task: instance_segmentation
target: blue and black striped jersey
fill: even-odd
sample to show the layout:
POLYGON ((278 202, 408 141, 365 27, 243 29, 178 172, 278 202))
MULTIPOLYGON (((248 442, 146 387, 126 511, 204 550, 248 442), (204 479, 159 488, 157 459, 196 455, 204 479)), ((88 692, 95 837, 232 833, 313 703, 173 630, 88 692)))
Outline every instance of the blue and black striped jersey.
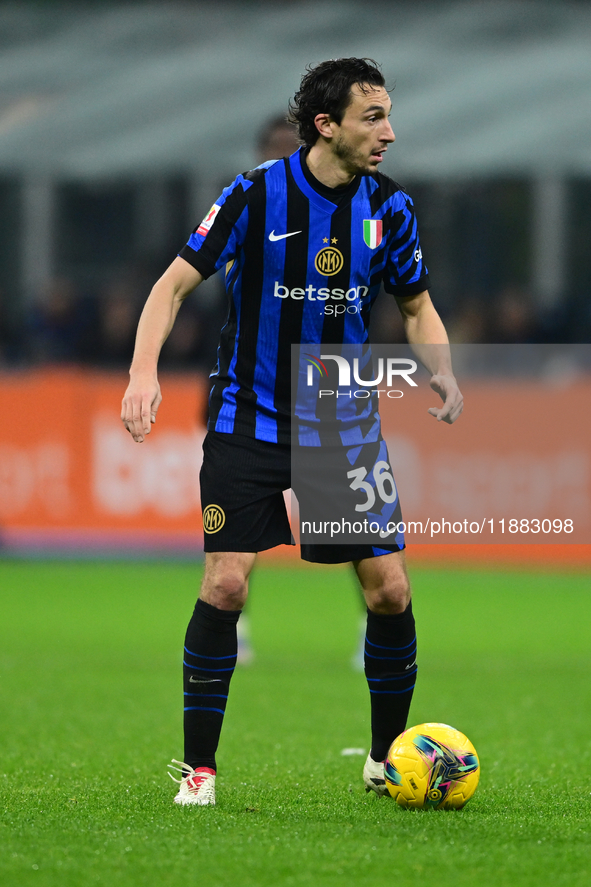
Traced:
POLYGON ((226 266, 226 287, 229 300, 228 318, 222 330, 210 399, 209 430, 240 433, 270 442, 289 443, 291 414, 290 365, 292 344, 318 346, 325 343, 360 344, 367 342, 371 308, 383 283, 385 290, 399 297, 416 295, 428 288, 428 278, 421 251, 413 203, 401 187, 381 173, 359 176, 337 205, 314 188, 302 168, 305 158, 302 148, 287 159, 272 161, 239 176, 223 193, 179 254, 206 278, 226 266))

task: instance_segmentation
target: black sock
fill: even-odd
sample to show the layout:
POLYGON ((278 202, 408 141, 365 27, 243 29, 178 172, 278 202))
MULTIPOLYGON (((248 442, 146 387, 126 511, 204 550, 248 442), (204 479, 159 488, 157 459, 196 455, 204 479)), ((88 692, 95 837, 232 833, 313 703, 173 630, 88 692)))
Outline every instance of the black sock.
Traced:
POLYGON ((183 663, 184 689, 184 733, 185 741, 184 762, 191 767, 209 767, 216 770, 215 753, 218 745, 226 704, 230 682, 236 662, 237 646, 236 625, 241 612, 220 610, 198 599, 186 633, 183 663))
POLYGON ((372 740, 371 757, 378 762, 384 760, 393 741, 405 728, 416 678, 416 641, 415 626, 411 602, 402 614, 388 615, 378 615, 368 610, 365 650, 365 671, 370 691, 372 740))

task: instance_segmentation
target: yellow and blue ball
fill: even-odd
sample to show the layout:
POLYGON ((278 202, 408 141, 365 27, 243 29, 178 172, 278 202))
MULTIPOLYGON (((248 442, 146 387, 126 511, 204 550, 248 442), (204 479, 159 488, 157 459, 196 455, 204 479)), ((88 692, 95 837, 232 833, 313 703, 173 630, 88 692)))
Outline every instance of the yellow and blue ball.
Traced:
POLYGON ((425 723, 408 729, 399 736, 390 747, 385 763, 385 776, 388 792, 400 806, 412 808, 461 809, 475 792, 479 781, 480 767, 478 756, 473 745, 465 735, 449 725, 438 723, 425 723))

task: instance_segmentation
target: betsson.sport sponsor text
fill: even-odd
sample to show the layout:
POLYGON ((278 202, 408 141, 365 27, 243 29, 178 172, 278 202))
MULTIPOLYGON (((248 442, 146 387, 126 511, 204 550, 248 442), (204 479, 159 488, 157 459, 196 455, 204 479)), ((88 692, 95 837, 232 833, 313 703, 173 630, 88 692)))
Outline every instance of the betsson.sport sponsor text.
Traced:
POLYGON ((283 299, 304 300, 324 302, 330 299, 342 303, 334 305, 330 304, 323 306, 325 315, 333 314, 338 315, 346 312, 351 314, 356 313, 360 310, 362 299, 368 295, 369 288, 365 286, 352 287, 347 290, 340 288, 332 288, 323 287, 319 288, 309 285, 305 288, 297 287, 290 289, 275 280, 274 291, 274 296, 283 299), (349 301, 349 305, 343 304, 349 301))

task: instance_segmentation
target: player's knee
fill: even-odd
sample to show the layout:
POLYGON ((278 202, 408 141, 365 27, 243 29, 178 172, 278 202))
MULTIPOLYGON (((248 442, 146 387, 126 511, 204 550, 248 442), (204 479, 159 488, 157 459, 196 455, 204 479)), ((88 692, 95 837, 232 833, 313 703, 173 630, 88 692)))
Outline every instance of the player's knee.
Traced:
POLYGON ((411 599, 411 592, 409 582, 405 579, 403 580, 386 582, 366 593, 366 597, 368 608, 373 612, 379 615, 394 615, 399 614, 405 611, 411 599))
POLYGON ((411 591, 409 579, 406 570, 403 552, 370 559, 362 560, 355 566, 364 594, 368 608, 373 612, 379 615, 396 615, 405 611, 411 599, 411 591))
POLYGON ((200 595, 206 602, 219 609, 228 610, 241 610, 246 600, 248 588, 246 578, 241 571, 227 570, 206 577, 200 595))

